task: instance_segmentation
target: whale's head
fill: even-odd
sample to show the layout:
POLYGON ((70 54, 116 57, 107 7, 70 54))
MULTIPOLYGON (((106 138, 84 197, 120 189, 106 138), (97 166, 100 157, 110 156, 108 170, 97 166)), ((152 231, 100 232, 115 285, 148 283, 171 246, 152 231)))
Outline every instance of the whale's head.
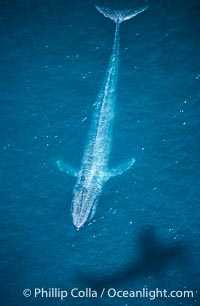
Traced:
POLYGON ((98 197, 101 191, 101 185, 96 181, 92 181, 89 185, 88 182, 82 182, 78 181, 74 189, 74 195, 72 203, 72 213, 73 223, 77 229, 79 229, 84 226, 85 223, 93 217, 96 208, 98 197))

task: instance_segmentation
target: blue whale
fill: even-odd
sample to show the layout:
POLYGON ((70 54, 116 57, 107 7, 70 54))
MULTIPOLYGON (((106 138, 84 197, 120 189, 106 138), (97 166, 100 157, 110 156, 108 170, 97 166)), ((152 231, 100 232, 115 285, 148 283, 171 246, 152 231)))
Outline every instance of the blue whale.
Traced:
POLYGON ((114 112, 116 96, 116 88, 118 76, 119 52, 119 29, 122 22, 132 18, 146 10, 148 6, 135 10, 111 10, 105 7, 96 6, 96 9, 106 17, 114 21, 116 25, 115 30, 114 42, 112 52, 106 72, 105 78, 96 102, 87 142, 85 147, 82 161, 80 169, 75 169, 63 162, 59 160, 57 162, 59 169, 77 178, 73 193, 72 208, 71 208, 73 223, 78 230, 89 220, 94 216, 99 198, 102 192, 104 185, 111 177, 122 174, 130 168, 134 164, 135 160, 134 158, 113 169, 109 169, 108 166, 109 157, 111 149, 111 141, 112 125, 114 117, 114 112))

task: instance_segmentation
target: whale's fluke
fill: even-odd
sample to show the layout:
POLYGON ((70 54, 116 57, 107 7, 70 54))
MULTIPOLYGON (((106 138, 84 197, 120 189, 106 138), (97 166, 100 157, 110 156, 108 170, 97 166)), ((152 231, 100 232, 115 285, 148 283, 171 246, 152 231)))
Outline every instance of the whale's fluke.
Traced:
POLYGON ((109 18, 115 22, 116 23, 120 23, 124 21, 128 20, 134 17, 139 14, 148 9, 148 5, 140 8, 138 9, 134 9, 116 10, 112 10, 106 7, 104 7, 96 5, 96 9, 107 18, 109 18))

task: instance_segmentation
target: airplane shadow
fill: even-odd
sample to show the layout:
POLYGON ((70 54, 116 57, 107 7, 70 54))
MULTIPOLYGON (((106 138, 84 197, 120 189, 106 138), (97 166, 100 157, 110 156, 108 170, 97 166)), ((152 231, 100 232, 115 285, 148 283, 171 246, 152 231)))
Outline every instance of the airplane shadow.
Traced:
POLYGON ((161 241, 155 233, 155 229, 151 227, 152 228, 145 229, 139 236, 139 248, 138 259, 129 262, 122 268, 108 276, 101 276, 90 274, 79 273, 79 280, 86 285, 91 287, 97 290, 103 287, 108 289, 111 285, 114 286, 129 281, 133 282, 135 280, 140 277, 159 277, 162 273, 166 273, 168 268, 173 265, 174 266, 178 266, 187 264, 186 247, 182 242, 176 242, 166 245, 161 241))

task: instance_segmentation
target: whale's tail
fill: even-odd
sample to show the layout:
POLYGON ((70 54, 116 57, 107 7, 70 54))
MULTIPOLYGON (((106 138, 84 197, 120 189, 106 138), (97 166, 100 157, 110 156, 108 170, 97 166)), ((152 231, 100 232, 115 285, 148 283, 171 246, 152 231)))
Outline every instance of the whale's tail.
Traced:
POLYGON ((116 10, 112 10, 106 7, 104 7, 96 5, 96 9, 107 18, 109 18, 115 22, 116 23, 120 23, 124 21, 128 20, 134 17, 139 14, 148 9, 148 5, 140 8, 138 9, 134 9, 116 10))

